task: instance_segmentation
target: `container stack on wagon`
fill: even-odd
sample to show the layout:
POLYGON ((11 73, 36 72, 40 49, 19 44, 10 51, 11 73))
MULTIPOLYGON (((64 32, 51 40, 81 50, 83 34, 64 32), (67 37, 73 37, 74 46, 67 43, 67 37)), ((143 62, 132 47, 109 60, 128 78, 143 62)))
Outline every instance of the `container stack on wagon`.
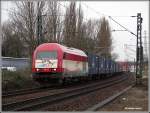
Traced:
POLYGON ((109 75, 107 74, 112 75, 113 73, 117 73, 121 72, 121 70, 119 66, 120 65, 108 58, 103 57, 92 54, 87 54, 88 58, 88 72, 89 76, 101 76, 105 74, 105 75, 109 75))

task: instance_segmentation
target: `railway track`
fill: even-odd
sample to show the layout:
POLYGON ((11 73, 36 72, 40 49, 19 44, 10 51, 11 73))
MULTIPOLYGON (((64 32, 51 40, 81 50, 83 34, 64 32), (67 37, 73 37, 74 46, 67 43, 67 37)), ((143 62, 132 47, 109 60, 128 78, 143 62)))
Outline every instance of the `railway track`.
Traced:
POLYGON ((7 92, 2 93, 2 97, 5 98, 11 97, 14 96, 23 95, 33 93, 39 92, 43 91, 50 90, 57 88, 61 88, 58 86, 48 86, 50 87, 41 88, 43 87, 32 88, 20 90, 13 91, 7 92))
MULTIPOLYGON (((41 87, 31 88, 19 90, 4 92, 2 92, 2 98, 6 98, 13 97, 21 95, 32 94, 30 93, 35 93, 48 90, 52 90, 58 88, 56 89, 64 88, 69 86, 72 84, 69 85, 69 84, 66 86, 62 86, 58 85, 57 87, 57 85, 53 85, 42 88, 44 87, 41 87)), ((75 84, 77 87, 79 84, 75 84)), ((83 83, 79 83, 81 84, 83 83)), ((86 84, 85 82, 84 84, 86 84)))
POLYGON ((37 88, 33 88, 20 90, 12 91, 2 93, 2 97, 5 98, 12 96, 14 96, 26 94, 35 92, 39 90, 41 88, 39 87, 37 88))
POLYGON ((2 110, 5 111, 30 111, 39 110, 41 108, 46 106, 47 105, 51 105, 55 103, 60 102, 64 100, 70 99, 71 98, 80 96, 94 91, 98 90, 114 85, 123 81, 127 80, 127 76, 120 76, 122 77, 118 76, 120 77, 116 77, 114 81, 114 78, 111 79, 104 82, 97 83, 93 84, 91 84, 77 88, 76 88, 59 93, 54 94, 52 95, 37 97, 32 98, 16 102, 9 103, 5 104, 2 105, 2 110))
MULTIPOLYGON (((30 93, 35 93, 48 90, 52 90, 58 88, 56 89, 64 88, 68 86, 69 86, 71 85, 63 86, 57 85, 59 86, 55 85, 50 85, 52 86, 43 87, 45 88, 41 87, 31 88, 19 90, 4 92, 2 92, 2 98, 6 98, 13 97, 21 95, 32 94, 30 93)), ((78 85, 77 83, 76 86, 78 85)))

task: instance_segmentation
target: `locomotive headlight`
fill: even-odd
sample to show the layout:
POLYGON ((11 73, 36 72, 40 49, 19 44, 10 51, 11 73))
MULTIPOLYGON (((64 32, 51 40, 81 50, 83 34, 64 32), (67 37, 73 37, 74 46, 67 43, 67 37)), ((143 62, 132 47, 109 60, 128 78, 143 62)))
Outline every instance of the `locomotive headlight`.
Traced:
POLYGON ((55 67, 54 70, 55 71, 56 71, 55 67))
POLYGON ((36 70, 39 71, 38 67, 36 70))

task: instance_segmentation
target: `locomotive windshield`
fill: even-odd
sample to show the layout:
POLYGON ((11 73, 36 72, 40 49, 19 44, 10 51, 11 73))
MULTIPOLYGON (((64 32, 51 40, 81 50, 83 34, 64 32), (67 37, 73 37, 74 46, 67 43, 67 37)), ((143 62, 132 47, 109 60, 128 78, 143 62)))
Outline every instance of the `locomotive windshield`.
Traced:
POLYGON ((37 53, 37 57, 35 58, 39 59, 43 59, 47 58, 52 59, 57 59, 57 52, 55 51, 42 51, 37 53))

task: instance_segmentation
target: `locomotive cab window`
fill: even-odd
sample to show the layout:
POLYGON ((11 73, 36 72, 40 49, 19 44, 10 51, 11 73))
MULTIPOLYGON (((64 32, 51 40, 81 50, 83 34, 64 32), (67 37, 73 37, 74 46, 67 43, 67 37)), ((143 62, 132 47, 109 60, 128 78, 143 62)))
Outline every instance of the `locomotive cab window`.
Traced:
POLYGON ((39 59, 43 59, 47 58, 52 59, 57 59, 57 52, 55 51, 42 51, 37 53, 37 57, 35 58, 39 59))

